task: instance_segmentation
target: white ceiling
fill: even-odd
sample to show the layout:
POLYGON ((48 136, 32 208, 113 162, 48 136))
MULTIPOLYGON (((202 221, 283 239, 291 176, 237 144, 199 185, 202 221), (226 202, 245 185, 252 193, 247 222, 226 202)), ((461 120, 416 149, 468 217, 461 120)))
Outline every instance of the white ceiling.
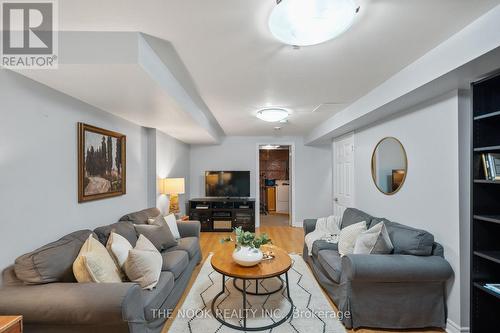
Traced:
MULTIPOLYGON (((377 86, 499 3, 499 0, 360 0, 361 10, 356 23, 347 33, 330 42, 297 50, 281 44, 272 37, 267 27, 267 19, 275 3, 273 0, 141 0, 72 0, 59 2, 60 29, 86 31, 139 31, 171 42, 192 77, 196 89, 227 135, 271 135, 275 125, 259 121, 254 115, 259 108, 267 106, 281 106, 290 108, 293 113, 288 124, 280 131, 280 135, 303 135, 377 86), (311 112, 323 103, 335 103, 322 106, 311 112)), ((143 101, 146 109, 151 101, 143 101)), ((200 141, 188 137, 185 141, 200 141)), ((88 87, 97 91, 100 87, 88 87)), ((151 117, 160 116, 152 112, 151 117)))
POLYGON ((25 75, 83 101, 87 101, 99 108, 146 127, 156 128, 180 140, 191 143, 211 143, 215 141, 204 128, 193 121, 186 112, 183 112, 174 98, 166 94, 139 66, 127 64, 113 65, 94 65, 90 66, 86 65, 59 65, 58 71, 20 71, 25 75), (78 77, 84 78, 78 81, 78 77))
POLYGON ((58 68, 54 70, 29 69, 16 71, 30 78, 101 109, 124 118, 142 126, 156 128, 187 143, 218 143, 225 134, 197 92, 185 68, 170 44, 161 39, 135 32, 97 32, 65 31, 59 33, 58 68))

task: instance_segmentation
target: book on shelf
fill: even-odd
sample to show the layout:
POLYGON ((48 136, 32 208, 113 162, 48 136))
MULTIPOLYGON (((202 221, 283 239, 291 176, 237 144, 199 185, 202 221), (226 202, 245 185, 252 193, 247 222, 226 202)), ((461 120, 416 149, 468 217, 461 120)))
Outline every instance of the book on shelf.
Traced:
POLYGON ((498 294, 500 294, 500 284, 484 284, 484 287, 498 294))
POLYGON ((486 154, 481 154, 481 157, 486 180, 500 180, 500 154, 496 153, 488 153, 486 154))
POLYGON ((491 179, 490 172, 489 161, 487 158, 487 154, 481 154, 482 163, 483 163, 484 172, 486 180, 490 180, 491 179))

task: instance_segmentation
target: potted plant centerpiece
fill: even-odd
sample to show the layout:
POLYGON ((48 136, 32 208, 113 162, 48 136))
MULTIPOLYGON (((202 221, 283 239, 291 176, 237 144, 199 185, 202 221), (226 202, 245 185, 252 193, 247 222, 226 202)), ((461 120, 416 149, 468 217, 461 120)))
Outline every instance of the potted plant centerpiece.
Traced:
MULTIPOLYGON (((242 266, 248 267, 256 265, 261 262, 263 258, 263 254, 260 248, 263 245, 271 243, 271 239, 264 233, 259 235, 258 237, 253 233, 247 231, 243 231, 241 227, 234 228, 236 239, 235 237, 236 248, 232 255, 234 261, 238 264, 242 266)), ((221 240, 221 243, 234 241, 230 236, 221 240)))

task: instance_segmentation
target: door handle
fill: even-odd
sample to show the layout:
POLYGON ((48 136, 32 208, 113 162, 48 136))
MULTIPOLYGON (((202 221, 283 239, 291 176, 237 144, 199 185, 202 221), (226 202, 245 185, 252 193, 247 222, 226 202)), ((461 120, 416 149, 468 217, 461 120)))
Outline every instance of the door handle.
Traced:
POLYGON ((337 197, 333 199, 335 200, 333 201, 338 202, 338 198, 337 197))

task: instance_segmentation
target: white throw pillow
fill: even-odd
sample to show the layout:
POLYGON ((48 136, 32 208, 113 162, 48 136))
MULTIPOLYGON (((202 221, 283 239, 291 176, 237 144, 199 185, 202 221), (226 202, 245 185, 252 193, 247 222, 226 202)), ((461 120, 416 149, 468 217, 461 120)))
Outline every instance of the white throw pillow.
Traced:
POLYGON ((153 225, 160 225, 160 226, 165 222, 168 226, 173 236, 176 240, 181 238, 180 235, 177 224, 177 220, 174 214, 170 214, 161 218, 160 217, 160 216, 156 218, 152 218, 148 219, 148 224, 153 225))
POLYGON ((120 275, 120 271, 106 248, 97 240, 91 235, 89 237, 82 246, 78 255, 73 264, 73 272, 77 281, 80 282, 94 282, 103 283, 122 282, 120 275))
POLYGON ((124 265, 124 269, 131 282, 136 282, 144 289, 153 289, 158 283, 161 271, 163 260, 161 255, 154 245, 142 234, 139 237, 135 248, 130 250, 128 257, 124 265))
POLYGON ((164 219, 169 227, 175 239, 181 239, 180 234, 178 229, 177 222, 176 218, 174 214, 170 214, 164 217, 164 219))
POLYGON ((347 227, 343 228, 340 232, 338 246, 338 250, 340 255, 342 256, 353 253, 354 247, 357 239, 359 235, 363 232, 367 230, 365 221, 361 221, 363 222, 356 223, 347 227))
POLYGON ((364 232, 359 235, 357 239, 355 244, 353 254, 389 254, 393 251, 393 246, 385 225, 382 221, 371 228, 364 232))
POLYGON ((111 232, 106 245, 107 249, 111 252, 115 259, 118 266, 122 268, 126 261, 128 257, 129 252, 133 247, 127 239, 120 235, 114 232, 111 232))
POLYGON ((109 255, 104 255, 95 251, 87 253, 83 256, 84 260, 85 266, 91 277, 93 282, 102 283, 118 283, 122 282, 122 276, 117 268, 115 263, 109 255))

